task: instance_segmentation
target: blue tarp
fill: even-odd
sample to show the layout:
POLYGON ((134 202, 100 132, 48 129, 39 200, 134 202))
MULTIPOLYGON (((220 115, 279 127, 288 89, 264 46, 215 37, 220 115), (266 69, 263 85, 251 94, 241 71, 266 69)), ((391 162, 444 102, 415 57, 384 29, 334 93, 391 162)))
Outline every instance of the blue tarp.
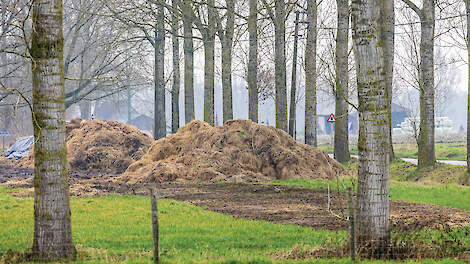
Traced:
POLYGON ((14 159, 12 158, 20 159, 20 158, 29 156, 30 150, 34 142, 34 136, 31 136, 24 138, 17 141, 6 151, 5 156, 8 159, 14 159))

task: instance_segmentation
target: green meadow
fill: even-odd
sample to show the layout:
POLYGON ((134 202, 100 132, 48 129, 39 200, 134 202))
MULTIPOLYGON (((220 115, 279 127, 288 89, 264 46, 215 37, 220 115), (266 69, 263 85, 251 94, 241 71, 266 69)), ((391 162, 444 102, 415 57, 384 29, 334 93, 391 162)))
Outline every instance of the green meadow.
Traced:
MULTIPOLYGON (((173 200, 163 199, 159 203, 162 263, 352 263, 347 259, 329 259, 297 261, 288 261, 275 258, 276 254, 288 251, 296 247, 306 247, 313 248, 317 245, 330 241, 343 241, 347 235, 345 231, 336 232, 292 225, 240 219, 218 213, 210 212, 204 208, 173 200)), ((78 259, 73 263, 152 263, 151 215, 149 198, 141 196, 111 195, 109 196, 71 199, 72 218, 74 242, 78 250, 78 259)), ((20 252, 26 252, 32 243, 33 225, 33 198, 22 199, 11 196, 8 188, 0 188, 0 250, 3 254, 10 249, 20 252)), ((470 188, 453 185, 435 185, 429 186, 396 181, 391 182, 391 195, 392 199, 420 202, 470 210, 470 188)), ((351 184, 351 179, 346 178, 336 181, 302 180, 279 181, 270 183, 311 188, 342 188, 351 184)), ((436 262, 431 260, 419 262, 410 261, 405 263, 459 263, 449 259, 436 262)), ((381 261, 367 261, 367 263, 384 263, 381 261)))

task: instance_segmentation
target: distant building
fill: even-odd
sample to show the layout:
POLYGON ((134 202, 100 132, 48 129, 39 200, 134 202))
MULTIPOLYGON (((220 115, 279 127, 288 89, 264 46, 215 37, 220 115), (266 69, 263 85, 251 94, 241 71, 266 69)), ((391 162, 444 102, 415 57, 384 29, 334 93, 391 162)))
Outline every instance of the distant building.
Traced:
POLYGON ((392 103, 392 118, 391 122, 392 128, 397 128, 399 124, 403 122, 406 118, 410 116, 410 110, 407 109, 399 105, 392 103))
MULTIPOLYGON (((394 135, 413 135, 416 129, 417 132, 419 129, 420 122, 419 118, 407 118, 395 128, 394 127, 392 131, 394 135)), ((452 133, 453 131, 453 121, 447 117, 436 117, 435 120, 435 133, 438 134, 443 134, 452 133)))

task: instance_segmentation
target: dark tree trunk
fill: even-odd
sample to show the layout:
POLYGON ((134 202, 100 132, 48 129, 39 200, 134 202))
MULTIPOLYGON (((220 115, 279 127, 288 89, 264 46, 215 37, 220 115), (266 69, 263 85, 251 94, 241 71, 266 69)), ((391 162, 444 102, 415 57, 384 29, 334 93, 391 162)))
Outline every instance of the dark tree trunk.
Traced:
POLYGON ((394 42, 395 28, 394 26, 395 22, 394 1, 384 0, 382 1, 383 7, 382 16, 381 16, 383 20, 382 23, 381 37, 384 44, 384 67, 386 74, 386 84, 388 104, 389 129, 390 133, 389 137, 390 143, 390 156, 391 162, 394 158, 394 152, 392 136, 392 108, 393 86, 393 76, 394 54, 394 42))
POLYGON ((215 39, 215 19, 214 0, 208 0, 208 23, 206 31, 203 35, 204 49, 205 58, 204 73, 204 121, 208 122, 209 124, 214 125, 214 90, 215 70, 214 66, 215 60, 214 61, 215 39))
POLYGON ((317 103, 316 92, 317 79, 316 66, 317 44, 317 7, 316 0, 308 0, 308 7, 307 11, 308 27, 305 54, 305 130, 305 143, 311 146, 317 146, 317 118, 316 107, 317 103))
POLYGON ((34 199, 34 232, 32 252, 34 258, 41 260, 55 260, 74 257, 76 252, 72 241, 71 222, 71 215, 69 199, 69 188, 67 180, 67 151, 65 141, 65 103, 64 80, 63 50, 64 42, 62 30, 62 0, 49 0, 49 1, 32 1, 32 38, 31 56, 34 61, 32 69, 33 89, 33 121, 35 142, 34 151, 34 188, 35 192, 34 199))
POLYGON ((184 40, 184 78, 185 118, 185 122, 186 124, 195 119, 194 100, 194 50, 193 45, 193 17, 192 8, 190 3, 186 1, 182 1, 184 40))
POLYGON ((286 78, 286 65, 285 42, 285 24, 286 20, 285 1, 283 0, 275 0, 275 22, 274 20, 275 27, 275 97, 276 119, 276 127, 287 132, 288 131, 287 114, 287 101, 286 78))
POLYGON ((349 29, 349 7, 348 0, 337 0, 338 20, 338 24, 336 44, 336 63, 335 67, 336 75, 335 112, 336 116, 334 142, 334 158, 340 162, 345 162, 350 159, 349 144, 348 115, 348 103, 347 103, 349 91, 348 51, 349 29))
POLYGON ((235 5, 234 0, 227 0, 227 17, 226 28, 225 32, 222 37, 221 41, 222 51, 222 76, 223 98, 223 119, 224 123, 228 120, 233 120, 232 85, 232 48, 233 44, 234 24, 235 17, 234 16, 234 11, 235 5))
POLYGON ((173 56, 172 60, 173 66, 173 76, 172 99, 172 133, 175 134, 179 127, 179 105, 180 83, 180 60, 179 47, 180 47, 178 35, 179 29, 179 22, 177 14, 178 14, 178 0, 172 0, 172 9, 173 7, 172 14, 172 41, 173 51, 172 49, 173 56))
POLYGON ((254 122, 258 123, 258 96, 257 77, 258 59, 257 22, 258 7, 257 6, 257 0, 249 0, 249 5, 250 13, 248 21, 249 41, 249 49, 248 70, 247 74, 249 95, 249 118, 254 122))
POLYGON ((154 46, 155 54, 154 76, 155 80, 155 95, 154 118, 155 123, 154 130, 154 139, 157 140, 166 137, 166 126, 165 103, 165 91, 164 68, 164 58, 165 42, 164 19, 164 6, 158 6, 156 23, 155 36, 155 48, 154 46))
POLYGON ((466 11, 467 29, 467 37, 466 41, 468 58, 468 75, 467 79, 468 83, 468 96, 467 117, 467 172, 470 173, 470 34, 470 0, 465 0, 466 11))

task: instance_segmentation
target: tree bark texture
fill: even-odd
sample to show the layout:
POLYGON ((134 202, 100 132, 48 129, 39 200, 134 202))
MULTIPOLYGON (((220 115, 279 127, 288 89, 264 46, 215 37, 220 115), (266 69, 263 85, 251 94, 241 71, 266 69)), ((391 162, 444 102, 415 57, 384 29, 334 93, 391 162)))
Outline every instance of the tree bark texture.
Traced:
POLYGON ((393 82, 394 49, 395 23, 394 0, 381 0, 382 4, 382 19, 381 23, 383 27, 381 31, 381 38, 384 45, 384 69, 386 73, 386 84, 388 104, 389 129, 390 133, 389 137, 390 143, 390 159, 393 160, 395 155, 394 154, 393 142, 392 137, 392 115, 393 82))
POLYGON ((172 99, 172 133, 175 134, 179 127, 179 105, 180 83, 180 60, 179 47, 180 47, 178 34, 179 30, 178 6, 178 0, 172 0, 172 30, 173 34, 172 35, 172 50, 173 56, 172 60, 173 66, 173 76, 172 99))
POLYGON ((249 51, 247 79, 248 79, 249 105, 249 119, 257 123, 258 121, 258 95, 257 78, 258 56, 258 43, 257 36, 258 38, 257 27, 257 17, 258 11, 257 0, 249 0, 249 17, 248 21, 249 41, 249 51))
POLYGON ((184 93, 185 102, 185 122, 186 124, 190 122, 195 119, 194 98, 194 54, 193 31, 193 12, 191 4, 187 1, 182 1, 181 5, 183 13, 183 18, 184 44, 183 42, 184 50, 184 93))
POLYGON ((234 13, 235 5, 234 0, 226 0, 227 8, 226 17, 226 27, 225 32, 221 32, 218 37, 221 37, 222 57, 222 78, 223 100, 223 122, 233 119, 233 109, 232 86, 232 56, 233 40, 235 17, 234 13))
POLYGON ((359 154, 358 177, 358 196, 357 221, 358 233, 357 238, 360 247, 369 246, 378 249, 377 253, 380 254, 388 244, 390 236, 389 212, 390 208, 389 195, 389 130, 387 110, 386 81, 386 75, 383 70, 384 64, 384 49, 379 37, 381 28, 380 23, 381 16, 380 7, 374 0, 353 0, 351 17, 355 58, 357 73, 357 83, 359 106, 359 135, 358 146, 359 154))
POLYGON ((345 162, 350 160, 349 143, 348 116, 348 103, 347 103, 349 92, 349 82, 348 59, 349 26, 349 5, 348 0, 337 0, 337 24, 338 24, 336 40, 336 60, 335 69, 336 75, 335 108, 336 120, 335 124, 334 147, 334 158, 340 162, 345 162))
POLYGON ((205 56, 204 75, 204 121, 208 122, 209 124, 214 125, 214 92, 215 70, 215 62, 214 58, 215 44, 215 17, 214 0, 207 0, 208 16, 208 22, 207 27, 202 35, 203 35, 204 51, 205 56))
POLYGON ((434 116, 434 98, 435 94, 434 77, 434 39, 435 17, 435 4, 434 0, 423 0, 423 6, 420 17, 421 21, 420 65, 419 79, 420 99, 420 128, 418 148, 418 168, 436 165, 434 139, 435 131, 434 127, 435 123, 434 116))
POLYGON ((470 34, 470 0, 465 0, 466 11, 467 29, 467 37, 466 41, 467 49, 468 61, 467 65, 468 69, 468 96, 467 115, 467 170, 469 174, 470 172, 470 120, 470 37, 469 32, 470 34))
POLYGON ((275 95, 276 127, 288 133, 287 114, 287 101, 286 78, 286 64, 285 41, 285 24, 286 20, 285 1, 283 0, 275 0, 275 22, 274 20, 275 27, 275 95))
POLYGON ((154 139, 157 140, 166 136, 166 126, 165 103, 165 91, 164 68, 164 60, 165 40, 164 17, 164 6, 158 6, 157 13, 155 33, 155 48, 154 46, 155 53, 154 68, 155 88, 154 121, 155 124, 154 129, 154 139))
POLYGON ((298 37, 299 12, 296 12, 295 24, 294 33, 294 42, 293 59, 292 66, 291 93, 290 104, 289 127, 289 134, 293 137, 295 138, 295 132, 294 134, 295 129, 296 119, 296 93, 297 69, 298 37))
POLYGON ((317 52, 317 5, 315 0, 308 0, 307 15, 308 25, 305 55, 304 54, 305 60, 305 143, 311 146, 317 146, 317 113, 316 109, 317 105, 316 87, 317 83, 316 60, 317 52))
POLYGON ((67 152, 65 141, 65 102, 63 54, 64 42, 62 28, 62 0, 33 0, 32 5, 32 40, 31 55, 33 60, 32 67, 33 91, 33 121, 35 142, 34 153, 34 232, 32 252, 34 258, 39 260, 48 261, 74 257, 76 252, 72 241, 71 222, 71 215, 69 199, 69 188, 67 180, 66 156, 67 152))

